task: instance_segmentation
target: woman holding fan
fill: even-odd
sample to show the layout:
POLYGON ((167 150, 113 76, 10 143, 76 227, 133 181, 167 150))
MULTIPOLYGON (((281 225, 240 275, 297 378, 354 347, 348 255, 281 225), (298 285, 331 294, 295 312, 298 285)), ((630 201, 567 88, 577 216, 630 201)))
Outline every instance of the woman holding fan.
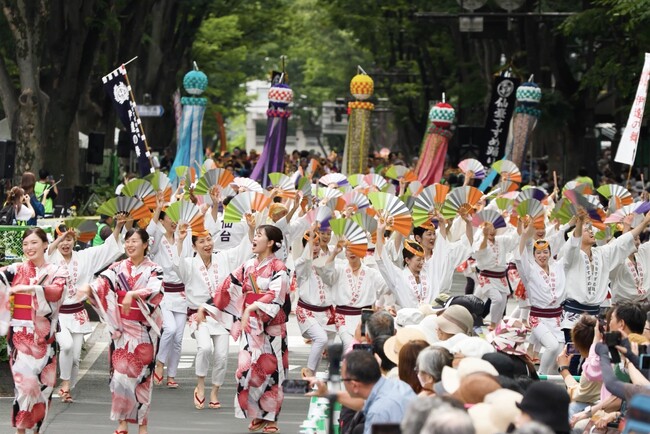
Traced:
POLYGON ((189 226, 183 222, 179 227, 179 236, 176 250, 173 256, 173 268, 175 273, 185 284, 185 293, 190 330, 197 343, 197 352, 195 364, 197 383, 193 396, 195 408, 202 409, 205 405, 205 379, 212 359, 211 390, 209 408, 216 409, 221 407, 218 396, 220 388, 224 381, 227 365, 229 333, 222 323, 209 316, 203 320, 197 321, 197 311, 201 305, 214 297, 219 287, 235 268, 243 263, 250 255, 251 244, 250 240, 253 236, 254 226, 254 218, 248 214, 247 221, 250 229, 249 238, 244 238, 238 246, 214 254, 214 242, 208 231, 192 233, 191 240, 195 257, 188 251, 186 242, 189 226))
POLYGON ((331 290, 323 281, 314 268, 313 261, 318 258, 321 252, 320 236, 316 233, 319 225, 316 221, 311 229, 304 234, 302 242, 304 249, 302 255, 295 262, 295 274, 297 281, 299 299, 296 308, 296 316, 301 333, 306 338, 311 340, 311 348, 306 367, 301 370, 302 377, 313 377, 321 360, 323 352, 328 342, 333 341, 336 331, 334 323, 334 308, 332 304, 332 297, 331 290))
POLYGON ((84 303, 78 301, 76 290, 90 282, 95 274, 107 266, 121 255, 122 249, 119 235, 127 219, 122 215, 116 215, 117 223, 113 232, 113 236, 108 238, 105 243, 99 246, 87 248, 78 252, 73 250, 79 235, 75 229, 60 225, 55 230, 55 241, 49 246, 47 259, 49 263, 64 267, 68 270, 70 286, 60 310, 59 318, 60 330, 56 335, 60 350, 60 359, 59 363, 61 380, 59 395, 62 401, 66 403, 73 402, 70 392, 76 383, 84 335, 93 331, 84 303))
POLYGON ((57 329, 59 308, 64 298, 64 290, 68 280, 67 269, 46 262, 45 257, 48 242, 45 232, 39 228, 31 228, 24 231, 22 243, 23 252, 27 260, 22 263, 16 263, 0 269, 0 280, 14 297, 11 317, 7 338, 10 365, 15 386, 15 393, 12 408, 12 424, 16 429, 16 434, 24 434, 28 428, 38 433, 43 423, 49 406, 56 381, 55 333, 57 329))
POLYGON ((553 259, 549 242, 544 239, 537 239, 533 243, 532 239, 537 231, 531 219, 524 226, 519 245, 520 259, 516 260, 517 269, 527 292, 527 297, 531 304, 529 322, 532 330, 531 344, 545 348, 538 373, 546 375, 554 373, 556 357, 562 349, 565 340, 564 335, 560 327, 560 319, 562 312, 562 305, 566 296, 566 277, 565 273, 566 261, 553 259))
POLYGON ((288 354, 286 322, 290 311, 289 292, 289 279, 286 266, 274 255, 282 246, 283 234, 276 226, 262 225, 256 229, 252 245, 256 257, 247 261, 233 272, 222 284, 214 295, 212 302, 202 305, 197 312, 197 322, 202 322, 206 308, 221 319, 234 339, 241 337, 238 368, 236 373, 237 391, 235 402, 235 417, 240 418, 252 418, 248 430, 272 433, 279 431, 277 422, 283 401, 283 393, 280 385, 287 376, 288 354))
MULTIPOLYGON (((159 265, 163 271, 163 298, 160 305, 163 319, 163 328, 159 350, 156 357, 156 366, 153 374, 154 378, 154 384, 159 385, 163 383, 163 370, 167 365, 167 378, 166 387, 174 389, 179 386, 175 380, 177 369, 181 354, 183 333, 186 321, 186 302, 184 281, 178 276, 173 267, 173 259, 176 246, 183 243, 175 240, 176 223, 162 210, 164 203, 164 196, 161 192, 156 195, 156 206, 151 220, 146 230, 153 241, 150 247, 150 256, 153 262, 159 265)), ((189 255, 191 250, 188 246, 184 252, 189 255)))
POLYGON ((102 319, 107 325, 112 334, 109 369, 112 400, 111 419, 119 422, 114 434, 128 434, 128 423, 139 424, 139 434, 147 433, 148 417, 153 389, 152 385, 156 351, 162 322, 159 304, 161 300, 162 269, 147 257, 149 236, 145 229, 129 229, 124 238, 126 259, 114 263, 93 282, 78 290, 78 294, 89 297, 102 319))

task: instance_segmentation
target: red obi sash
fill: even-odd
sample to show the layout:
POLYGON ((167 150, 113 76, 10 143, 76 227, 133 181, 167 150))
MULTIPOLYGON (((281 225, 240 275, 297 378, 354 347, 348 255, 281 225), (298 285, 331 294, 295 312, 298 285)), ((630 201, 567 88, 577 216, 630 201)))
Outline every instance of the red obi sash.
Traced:
MULTIPOLYGON (((126 315, 120 311, 121 318, 124 319, 143 322, 146 322, 146 318, 141 311, 136 299, 133 299, 131 303, 131 308, 128 315, 126 315)), ((122 308, 123 300, 127 292, 127 291, 118 290, 116 291, 118 298, 118 305, 122 308)))
POLYGON ((32 302, 33 297, 31 294, 17 293, 14 296, 14 306, 13 313, 12 317, 15 319, 33 321, 32 311, 33 313, 32 302))

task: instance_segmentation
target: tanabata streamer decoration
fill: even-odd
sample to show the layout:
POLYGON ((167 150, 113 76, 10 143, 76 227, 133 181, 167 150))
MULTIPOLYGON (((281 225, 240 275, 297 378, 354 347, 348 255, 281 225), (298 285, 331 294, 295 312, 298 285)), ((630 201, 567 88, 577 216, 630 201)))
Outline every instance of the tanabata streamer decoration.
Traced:
MULTIPOLYGON (((202 128, 203 118, 207 103, 207 99, 199 96, 206 90, 208 83, 208 79, 205 73, 199 71, 195 62, 194 70, 190 71, 184 76, 183 83, 184 90, 191 96, 181 97, 181 102, 183 107, 182 112, 180 138, 174 162, 170 170, 170 180, 174 181, 176 174, 175 169, 180 166, 190 166, 202 163, 204 154, 202 138, 202 128)), ((194 167, 200 174, 202 166, 194 167)))
POLYGON ((443 93, 443 101, 436 104, 429 112, 429 119, 431 124, 424 138, 421 152, 416 169, 418 179, 426 186, 439 182, 442 176, 449 140, 452 136, 450 129, 455 117, 455 111, 451 105, 445 102, 445 97, 443 93))
POLYGON ((284 168, 284 162, 287 133, 288 120, 292 113, 287 109, 293 98, 293 92, 289 86, 284 82, 285 74, 281 73, 275 83, 272 84, 268 92, 269 106, 267 113, 268 120, 267 125, 267 129, 263 151, 251 174, 251 178, 261 183, 264 188, 271 184, 268 175, 274 172, 283 172, 284 168))
POLYGON ((532 75, 528 82, 523 83, 518 87, 516 92, 517 106, 511 122, 511 126, 506 146, 505 156, 515 163, 518 167, 523 167, 526 155, 528 145, 530 142, 532 133, 541 115, 541 111, 537 108, 542 97, 542 92, 538 85, 532 82, 532 75))
POLYGON ((371 141, 370 120, 372 111, 375 105, 367 100, 373 95, 374 87, 374 83, 371 77, 369 76, 359 67, 359 73, 353 77, 350 83, 350 91, 355 100, 348 103, 349 114, 348 127, 344 151, 343 162, 344 174, 365 173, 367 168, 367 158, 369 151, 371 141))
POLYGON ((107 95, 112 102, 115 109, 120 120, 127 130, 131 137, 137 159, 140 176, 144 176, 150 173, 154 170, 149 149, 139 115, 138 114, 134 96, 127 74, 125 63, 102 78, 103 86, 107 95))

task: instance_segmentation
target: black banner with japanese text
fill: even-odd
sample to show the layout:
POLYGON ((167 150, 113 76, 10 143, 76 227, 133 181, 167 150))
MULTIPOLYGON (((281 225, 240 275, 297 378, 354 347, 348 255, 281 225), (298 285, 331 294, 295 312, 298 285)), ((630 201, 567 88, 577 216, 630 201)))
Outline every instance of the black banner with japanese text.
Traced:
POLYGON ((514 111, 516 99, 516 90, 520 83, 519 78, 504 75, 510 73, 505 73, 497 76, 494 80, 490 103, 487 114, 483 138, 481 145, 481 160, 484 165, 489 166, 496 161, 503 158, 511 119, 514 111))

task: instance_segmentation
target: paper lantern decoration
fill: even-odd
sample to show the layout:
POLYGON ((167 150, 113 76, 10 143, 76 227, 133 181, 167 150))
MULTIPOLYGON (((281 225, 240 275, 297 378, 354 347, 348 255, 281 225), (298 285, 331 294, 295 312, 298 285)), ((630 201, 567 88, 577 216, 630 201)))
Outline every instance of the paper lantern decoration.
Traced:
POLYGON ((206 74, 201 71, 196 70, 192 70, 185 75, 183 79, 183 85, 187 93, 191 95, 199 95, 203 93, 207 87, 208 83, 208 79, 206 74))
POLYGON ((532 82, 525 82, 519 86, 516 91, 516 99, 519 103, 524 104, 537 104, 541 101, 542 95, 541 89, 536 83, 532 82))
POLYGON ((356 74, 352 79, 350 83, 350 92, 357 100, 364 101, 368 99, 373 95, 374 89, 374 83, 371 77, 365 74, 356 74))
POLYGON ((449 128, 455 118, 455 111, 453 107, 449 104, 445 102, 440 102, 433 106, 429 113, 429 119, 431 123, 440 128, 449 128))
POLYGON ((281 108, 283 109, 287 107, 292 101, 293 97, 293 92, 287 84, 279 83, 271 86, 268 93, 268 98, 270 103, 273 108, 277 109, 281 108))

